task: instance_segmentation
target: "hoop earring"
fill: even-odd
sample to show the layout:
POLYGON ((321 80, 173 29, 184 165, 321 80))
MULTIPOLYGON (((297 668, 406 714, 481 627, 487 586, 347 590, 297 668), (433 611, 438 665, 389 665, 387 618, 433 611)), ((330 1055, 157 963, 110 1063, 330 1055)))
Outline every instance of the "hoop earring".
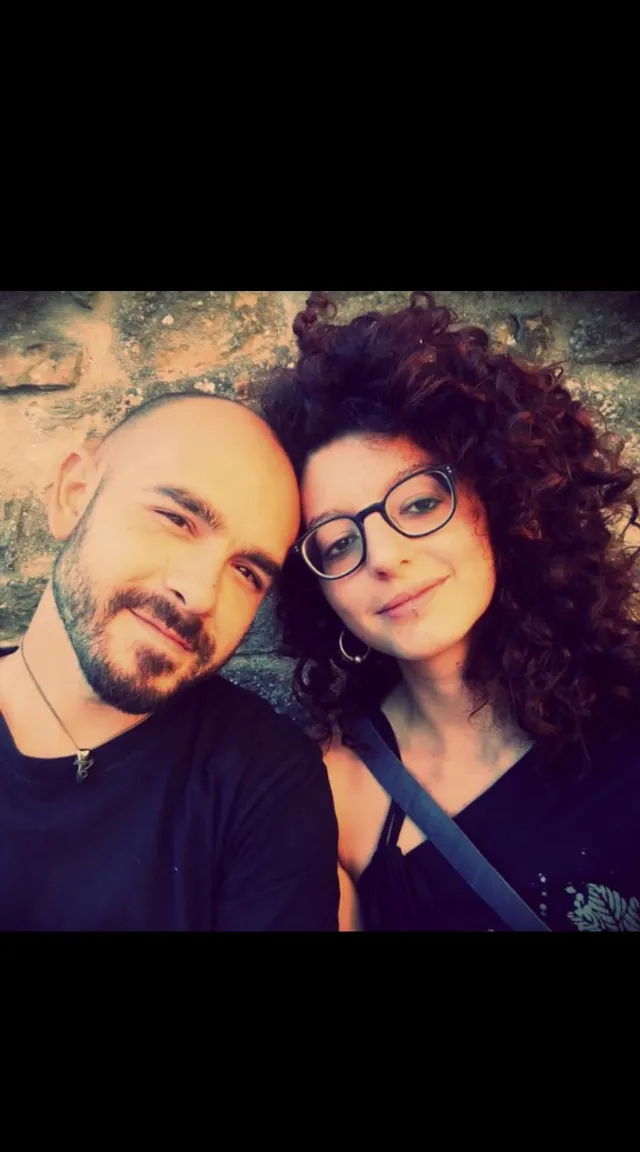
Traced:
POLYGON ((352 663, 359 664, 363 663, 369 654, 370 650, 369 645, 365 646, 365 650, 362 654, 354 656, 347 653, 344 646, 344 642, 345 630, 343 629, 340 634, 338 642, 340 651, 345 660, 352 663))

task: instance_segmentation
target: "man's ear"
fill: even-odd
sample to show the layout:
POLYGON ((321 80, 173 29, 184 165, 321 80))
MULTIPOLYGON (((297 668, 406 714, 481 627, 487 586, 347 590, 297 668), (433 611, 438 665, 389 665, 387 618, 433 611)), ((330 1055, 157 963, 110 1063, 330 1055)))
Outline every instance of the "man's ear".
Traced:
POLYGON ((56 540, 66 540, 78 522, 95 492, 99 479, 98 463, 93 453, 86 448, 80 448, 67 455, 58 467, 51 494, 48 513, 50 531, 56 540))

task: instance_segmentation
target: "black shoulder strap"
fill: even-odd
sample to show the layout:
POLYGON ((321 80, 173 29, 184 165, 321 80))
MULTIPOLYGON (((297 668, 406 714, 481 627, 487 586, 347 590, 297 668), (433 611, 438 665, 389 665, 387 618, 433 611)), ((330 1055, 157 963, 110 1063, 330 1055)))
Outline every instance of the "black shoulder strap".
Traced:
POLYGON ((388 747, 369 718, 360 718, 350 729, 355 749, 379 783, 471 887, 513 931, 550 931, 549 927, 529 906, 486 859, 454 821, 445 813, 420 785, 388 747))

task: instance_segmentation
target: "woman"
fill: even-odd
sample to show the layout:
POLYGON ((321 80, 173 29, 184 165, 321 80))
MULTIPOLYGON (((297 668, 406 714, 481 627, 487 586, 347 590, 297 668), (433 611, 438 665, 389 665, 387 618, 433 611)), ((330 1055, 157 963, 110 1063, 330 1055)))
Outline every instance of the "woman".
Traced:
POLYGON ((599 437, 587 412, 562 385, 559 366, 542 370, 489 350, 489 336, 479 328, 452 328, 455 317, 425 293, 414 293, 407 308, 390 314, 367 313, 342 326, 331 322, 336 311, 325 295, 314 293, 293 325, 301 353, 294 369, 278 374, 263 396, 264 413, 288 450, 300 480, 305 529, 283 572, 279 607, 286 650, 297 658, 294 691, 319 722, 340 826, 341 929, 504 930, 505 924, 456 872, 369 771, 349 734, 355 717, 366 714, 411 774, 550 930, 640 930, 640 762, 638 738, 640 647, 634 568, 637 552, 624 543, 624 527, 636 519, 635 472, 620 462, 621 446, 612 436, 599 437))

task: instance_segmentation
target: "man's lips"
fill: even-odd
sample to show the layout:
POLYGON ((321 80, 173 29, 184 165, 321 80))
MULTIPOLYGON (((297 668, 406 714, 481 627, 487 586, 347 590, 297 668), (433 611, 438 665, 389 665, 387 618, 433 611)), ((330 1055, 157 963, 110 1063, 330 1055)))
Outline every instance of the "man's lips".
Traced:
POLYGON ((440 579, 417 589, 400 594, 391 600, 376 612, 378 614, 384 614, 391 613, 395 610, 412 603, 444 582, 448 577, 444 577, 440 579))
POLYGON ((184 650, 190 652, 194 650, 192 645, 180 637, 170 629, 156 620, 137 610, 130 609, 133 615, 168 639, 179 646, 184 650))

